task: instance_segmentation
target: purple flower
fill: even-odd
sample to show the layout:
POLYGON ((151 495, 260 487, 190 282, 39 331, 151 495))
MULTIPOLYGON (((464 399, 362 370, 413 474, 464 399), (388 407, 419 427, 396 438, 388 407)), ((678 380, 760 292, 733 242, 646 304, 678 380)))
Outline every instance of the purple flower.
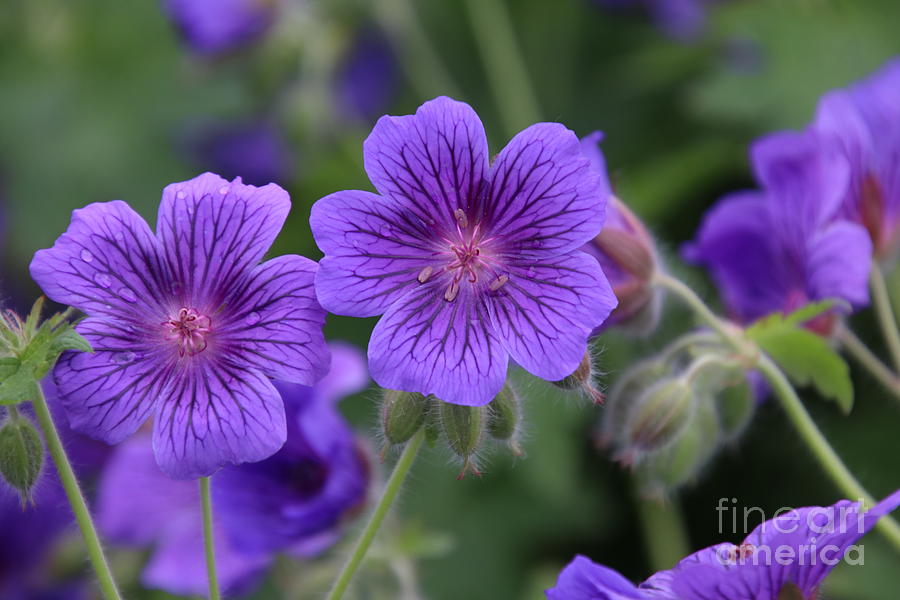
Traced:
POLYGON ((843 198, 845 215, 866 228, 871 236, 876 254, 880 257, 885 257, 895 252, 900 241, 900 59, 893 59, 872 76, 845 89, 833 91, 825 95, 820 101, 814 127, 821 135, 833 141, 840 149, 850 166, 850 183, 843 198))
POLYGON ((155 415, 153 446, 159 466, 173 478, 207 476, 225 464, 258 461, 275 453, 284 443, 286 432, 283 402, 268 377, 311 385, 327 370, 328 354, 321 331, 325 314, 313 295, 315 262, 292 254, 258 264, 281 228, 291 205, 287 193, 274 184, 259 188, 207 174, 165 187, 155 236, 144 221, 124 202, 95 203, 74 212, 70 227, 51 248, 37 252, 31 264, 31 274, 51 299, 80 309, 89 315, 76 328, 94 347, 95 353, 64 353, 53 374, 73 429, 114 445, 137 430, 151 415, 155 415))
POLYGON ((196 52, 202 54, 218 54, 233 50, 257 40, 269 29, 273 22, 278 4, 278 0, 164 0, 164 9, 186 43, 196 52))
POLYGON ((606 319, 617 302, 597 262, 578 249, 597 234, 603 224, 605 199, 600 192, 599 178, 582 155, 578 137, 558 123, 537 123, 517 135, 490 165, 486 136, 481 122, 469 105, 443 97, 425 103, 411 116, 380 118, 364 146, 366 172, 380 195, 362 191, 341 191, 319 200, 312 208, 311 230, 325 255, 315 281, 320 303, 333 313, 362 317, 384 314, 373 331, 368 351, 371 376, 385 388, 435 395, 446 402, 482 406, 494 398, 504 384, 509 356, 528 371, 547 380, 560 380, 576 370, 585 353, 589 333, 606 319))
MULTIPOLYGON (((762 190, 738 192, 725 197, 707 214, 694 243, 685 248, 685 258, 708 267, 732 316, 740 322, 747 322, 776 311, 789 312, 811 301, 830 299, 844 300, 855 307, 867 304, 872 245, 866 232, 860 225, 840 219, 841 202, 849 181, 849 173, 845 160, 815 132, 802 133, 784 132, 771 135, 755 143, 750 154, 762 190)), ((824 322, 818 325, 828 330, 830 323, 824 322)))
POLYGON ((603 228, 597 236, 582 248, 597 259, 610 283, 619 303, 608 319, 600 329, 619 324, 630 327, 639 332, 646 332, 655 328, 659 318, 660 302, 651 280, 658 267, 657 255, 653 239, 642 223, 623 202, 613 195, 608 178, 605 159, 598 145, 603 138, 603 133, 598 131, 581 138, 583 154, 588 157, 594 170, 601 174, 601 194, 608 199, 606 206, 606 221, 603 228))
POLYGON ((396 59, 387 40, 378 30, 368 29, 360 32, 352 41, 349 49, 336 73, 335 91, 341 114, 350 119, 368 121, 383 111, 394 91, 398 77, 398 68, 396 59))
POLYGON ((900 489, 867 512, 861 512, 859 503, 843 501, 829 507, 808 507, 794 510, 761 524, 739 545, 725 543, 706 548, 683 559, 673 569, 656 573, 637 587, 615 571, 581 556, 576 557, 560 574, 556 586, 545 593, 550 600, 778 600, 782 598, 814 598, 818 588, 830 571, 852 550, 852 546, 872 528, 879 518, 900 506, 900 489), (792 590, 796 595, 779 595, 792 590))
MULTIPOLYGON (((282 449, 271 457, 258 463, 224 468, 212 478, 217 561, 221 583, 231 595, 252 589, 279 551, 303 558, 324 550, 338 538, 340 521, 365 500, 368 477, 366 462, 355 443, 352 431, 337 411, 336 404, 341 397, 364 389, 368 381, 361 353, 348 345, 332 344, 333 364, 331 372, 313 388, 294 384, 277 384, 288 412, 288 440, 282 449)), ((154 545, 155 549, 142 575, 144 585, 177 594, 204 595, 207 584, 204 565, 199 494, 195 483, 168 479, 154 464, 149 437, 140 434, 117 448, 100 483, 98 503, 98 523, 103 533, 113 543, 139 547, 154 545)))
POLYGON ((278 128, 265 121, 247 121, 207 126, 195 132, 186 142, 193 162, 228 179, 239 177, 250 185, 261 186, 272 182, 282 184, 286 183, 292 175, 294 159, 291 149, 278 128))

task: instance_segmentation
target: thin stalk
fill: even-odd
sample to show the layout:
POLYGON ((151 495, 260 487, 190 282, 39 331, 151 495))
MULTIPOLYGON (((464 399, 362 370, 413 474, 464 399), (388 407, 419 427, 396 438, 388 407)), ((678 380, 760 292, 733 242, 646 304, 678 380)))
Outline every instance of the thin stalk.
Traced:
POLYGON ((515 31, 506 7, 501 0, 466 0, 466 5, 475 38, 486 70, 488 81, 508 134, 513 135, 523 128, 541 120, 541 111, 525 64, 515 38, 515 31))
POLYGON ((872 302, 883 337, 890 353, 895 372, 900 372, 900 332, 892 307, 890 297, 882 270, 878 264, 873 263, 870 275, 870 286, 872 294, 872 302))
POLYGON ((41 387, 37 384, 33 406, 36 418, 42 430, 46 445, 53 461, 85 543, 91 563, 97 577, 103 597, 107 600, 120 600, 120 595, 112 573, 102 548, 100 540, 75 474, 69 461, 55 425, 41 387))
POLYGON ((652 499, 642 497, 636 486, 633 482, 633 496, 639 519, 646 554, 652 571, 662 571, 672 568, 677 562, 690 553, 690 549, 680 507, 674 499, 669 500, 665 503, 652 499))
POLYGON ((837 333, 841 344, 854 359, 858 363, 890 393, 896 400, 900 401, 900 378, 889 369, 868 347, 855 333, 846 326, 842 326, 837 333))
POLYGON ((208 581, 208 590, 210 600, 221 600, 220 592, 216 568, 213 523, 212 502, 210 490, 210 477, 201 477, 199 481, 203 518, 203 532, 206 566, 208 581))
MULTIPOLYGON (((776 364, 753 344, 755 360, 753 367, 759 370, 767 379, 792 424, 827 474, 849 500, 860 499, 870 508, 876 501, 856 479, 837 454, 809 415, 788 379, 776 364)), ((692 289, 677 279, 664 274, 657 274, 654 282, 674 293, 711 327, 739 351, 746 352, 751 342, 743 337, 739 330, 732 329, 716 316, 692 289)), ((884 516, 879 521, 877 527, 896 548, 900 551, 900 524, 890 516, 884 516)))
POLYGON ((423 428, 409 441, 401 454, 385 487, 383 494, 357 542, 351 554, 328 595, 326 600, 338 600, 342 598, 356 571, 362 562, 378 531, 383 521, 393 504, 408 474, 423 443, 425 437, 423 428))

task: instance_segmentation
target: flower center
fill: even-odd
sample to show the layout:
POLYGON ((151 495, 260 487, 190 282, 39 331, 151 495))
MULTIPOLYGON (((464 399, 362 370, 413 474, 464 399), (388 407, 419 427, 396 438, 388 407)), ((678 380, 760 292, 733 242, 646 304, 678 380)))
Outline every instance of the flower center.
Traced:
POLYGON ((171 319, 162 322, 165 338, 175 342, 178 347, 180 356, 193 356, 205 350, 209 346, 206 338, 210 331, 211 322, 208 316, 198 313, 195 309, 182 307, 171 319))
MULTIPOLYGON (((468 216, 461 208, 453 212, 456 220, 456 235, 452 239, 444 238, 447 250, 442 253, 448 260, 444 267, 438 267, 438 271, 444 270, 452 276, 443 296, 446 301, 451 302, 459 295, 460 284, 464 279, 473 284, 477 283, 482 272, 489 268, 493 261, 490 255, 482 252, 482 248, 489 245, 490 239, 485 239, 479 223, 470 228, 468 216)), ((433 266, 426 266, 418 273, 417 280, 422 284, 426 283, 436 271, 433 266)), ((491 291, 498 291, 510 278, 506 275, 495 276, 489 287, 491 291)))

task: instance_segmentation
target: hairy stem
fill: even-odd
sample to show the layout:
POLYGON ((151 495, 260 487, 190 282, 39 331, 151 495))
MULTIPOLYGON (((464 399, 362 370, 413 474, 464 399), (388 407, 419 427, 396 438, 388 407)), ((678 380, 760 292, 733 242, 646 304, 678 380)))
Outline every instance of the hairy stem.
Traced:
POLYGON ((843 325, 838 332, 838 337, 843 347, 854 359, 858 363, 872 375, 896 400, 900 401, 900 378, 885 365, 852 330, 843 325))
POLYGON ((220 600, 220 593, 216 567, 213 525, 212 501, 210 487, 210 477, 203 477, 199 480, 203 519, 203 534, 206 566, 208 581, 208 591, 210 600, 220 600))
POLYGON ((493 95, 508 134, 513 135, 523 128, 539 121, 541 113, 534 89, 530 80, 526 65, 517 46, 514 28, 506 7, 501 0, 467 0, 466 4, 475 39, 480 51, 493 95))
POLYGON ((120 600, 120 595, 112 573, 102 547, 99 537, 73 469, 61 441, 39 382, 35 387, 36 394, 33 406, 36 418, 42 430, 46 445, 53 461, 85 543, 91 563, 97 577, 103 596, 107 600, 120 600))
POLYGON ((900 372, 900 334, 893 310, 884 275, 876 261, 872 266, 870 277, 870 286, 872 294, 872 302, 883 337, 890 353, 895 372, 900 372))
POLYGON ((351 554, 328 595, 326 600, 338 600, 342 598, 356 571, 362 562, 378 531, 383 521, 393 504, 412 466, 425 438, 424 429, 421 429, 407 444, 397 462, 384 490, 383 494, 358 540, 351 554))
MULTIPOLYGON (((826 473, 849 500, 861 500, 870 508, 876 501, 856 479, 837 454, 809 415, 788 379, 776 364, 758 348, 754 348, 755 363, 753 367, 759 370, 766 378, 794 427, 826 473)), ((704 322, 722 335, 723 339, 740 351, 746 352, 750 341, 715 315, 697 294, 682 282, 668 275, 660 273, 654 279, 656 284, 667 289, 676 295, 698 315, 704 322)), ((879 521, 877 527, 896 548, 900 551, 900 524, 890 516, 884 516, 879 521)))

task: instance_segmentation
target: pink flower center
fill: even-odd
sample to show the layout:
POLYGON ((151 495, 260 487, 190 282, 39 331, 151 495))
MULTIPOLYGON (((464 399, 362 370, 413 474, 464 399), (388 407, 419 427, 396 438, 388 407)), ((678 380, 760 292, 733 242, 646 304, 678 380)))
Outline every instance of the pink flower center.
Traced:
POLYGON ((175 342, 178 347, 180 356, 193 356, 205 350, 208 346, 207 337, 210 331, 211 322, 208 316, 198 313, 195 309, 183 307, 170 319, 162 323, 165 338, 175 342))
MULTIPOLYGON (((451 302, 459 295, 461 281, 465 280, 475 285, 485 270, 489 270, 493 279, 490 284, 491 292, 500 289, 510 278, 506 275, 495 275, 491 266, 494 261, 489 252, 483 252, 483 248, 490 245, 490 238, 485 238, 479 223, 470 228, 468 218, 463 209, 457 209, 454 213, 456 220, 456 235, 452 239, 444 238, 447 250, 441 253, 448 258, 448 263, 441 270, 446 270, 452 277, 443 296, 446 301, 451 302)), ((427 266, 419 272, 417 278, 420 283, 426 283, 437 270, 431 266, 427 266)))

